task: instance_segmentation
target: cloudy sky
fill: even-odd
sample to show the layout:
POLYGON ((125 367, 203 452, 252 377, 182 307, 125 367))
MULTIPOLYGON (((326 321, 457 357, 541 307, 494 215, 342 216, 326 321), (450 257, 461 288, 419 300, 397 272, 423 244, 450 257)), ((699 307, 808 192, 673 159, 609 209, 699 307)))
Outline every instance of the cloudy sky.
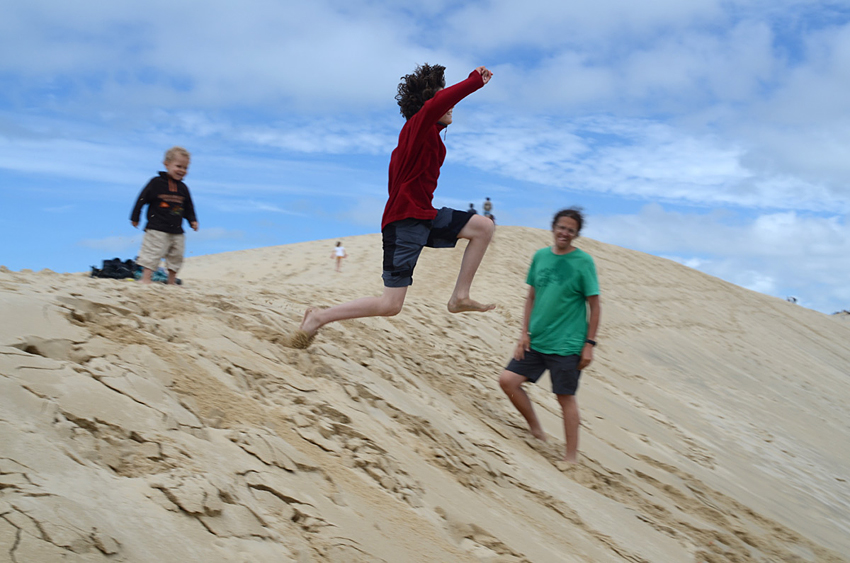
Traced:
POLYGON ((597 0, 590 2, 555 0, 426 0, 418 2, 391 0, 65 2, 32 0, 0 3, 0 263, 12 269, 84 271, 104 258, 136 256, 142 233, 129 224, 130 209, 141 187, 160 170, 164 150, 179 143, 194 155, 187 179, 202 229, 186 236, 189 256, 377 232, 386 195, 386 170, 403 120, 393 99, 399 78, 422 62, 445 64, 449 84, 462 80, 474 67, 484 64, 496 74, 489 84, 459 104, 445 139, 448 151, 434 205, 465 208, 490 196, 498 223, 546 228, 557 208, 581 204, 588 215, 585 236, 675 260, 734 283, 830 314, 850 306, 850 1, 758 0, 597 0))

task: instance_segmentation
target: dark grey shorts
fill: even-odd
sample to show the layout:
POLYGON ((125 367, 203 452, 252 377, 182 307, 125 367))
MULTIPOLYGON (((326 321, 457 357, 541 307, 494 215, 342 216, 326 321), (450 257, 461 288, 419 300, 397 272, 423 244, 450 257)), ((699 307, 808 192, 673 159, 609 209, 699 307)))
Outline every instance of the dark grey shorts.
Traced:
POLYGON ((442 248, 451 248, 456 246, 459 233, 473 215, 465 211, 459 211, 444 207, 438 211, 437 215, 433 220, 405 219, 388 224, 382 231, 383 247, 383 277, 385 287, 407 287, 413 283, 412 275, 419 256, 423 247, 442 248))
POLYGON ((523 376, 531 382, 536 383, 542 375, 545 370, 549 370, 552 383, 552 389, 555 394, 564 395, 575 395, 578 385, 581 372, 578 368, 581 355, 573 355, 565 356, 550 354, 543 354, 532 349, 525 352, 524 360, 511 359, 506 370, 523 376))

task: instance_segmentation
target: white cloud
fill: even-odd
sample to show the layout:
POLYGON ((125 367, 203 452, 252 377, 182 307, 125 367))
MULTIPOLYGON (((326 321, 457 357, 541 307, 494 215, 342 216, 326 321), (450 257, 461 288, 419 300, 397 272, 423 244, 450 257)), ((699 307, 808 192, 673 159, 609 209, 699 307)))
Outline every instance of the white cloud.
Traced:
POLYGON ((758 292, 779 297, 777 294, 777 281, 773 276, 767 275, 762 272, 746 270, 737 273, 731 281, 747 289, 758 292))
POLYGON ((388 88, 392 89, 399 72, 428 51, 409 44, 407 20, 402 10, 391 14, 381 10, 338 8, 327 2, 282 3, 266 0, 238 3, 211 1, 200 10, 195 4, 154 1, 143 4, 80 5, 72 7, 58 2, 38 0, 17 6, 5 5, 0 11, 0 50, 17 54, 0 62, 0 69, 26 78, 31 87, 55 89, 76 99, 91 97, 125 105, 147 105, 154 99, 159 105, 176 106, 189 102, 193 106, 247 105, 285 103, 300 111, 337 108, 341 102, 353 108, 376 100, 388 88))
MULTIPOLYGON (((351 124, 343 122, 327 120, 319 120, 306 124, 297 124, 293 126, 287 123, 279 123, 277 127, 251 127, 239 129, 235 132, 236 139, 247 143, 301 153, 342 154, 349 153, 384 154, 392 150, 397 138, 386 129, 377 129, 367 123, 360 122, 351 124)), ((399 127, 404 123, 399 121, 399 127)))
POLYGON ((645 206, 638 215, 593 215, 588 222, 585 235, 605 242, 671 258, 681 263, 747 288, 784 298, 788 295, 794 295, 801 299, 801 303, 825 312, 847 308, 850 294, 846 280, 850 279, 850 261, 840 258, 850 256, 850 216, 801 215, 795 212, 770 213, 749 218, 728 212, 696 213, 668 211, 658 204, 645 206))
MULTIPOLYGON (((98 143, 59 138, 17 139, 0 136, 0 168, 17 172, 44 175, 57 175, 62 177, 113 182, 122 177, 130 178, 132 171, 132 163, 135 159, 130 148, 110 146, 98 143)), ((140 183, 139 175, 151 177, 149 170, 137 169, 134 183, 140 183)), ((157 159, 150 165, 154 168, 163 157, 159 154, 157 159)))
POLYGON ((517 44, 543 47, 590 43, 594 44, 612 36, 633 40, 672 26, 725 18, 719 2, 715 0, 695 0, 687 3, 674 0, 658 0, 636 3, 625 0, 604 0, 593 2, 563 2, 552 0, 519 3, 508 0, 492 0, 483 2, 470 3, 449 20, 450 26, 443 36, 447 40, 494 49, 500 46, 517 44))
POLYGON ((611 92, 620 100, 639 100, 660 108, 671 108, 677 111, 688 110, 698 104, 725 102, 750 102, 766 83, 772 81, 779 64, 772 51, 773 34, 764 22, 743 22, 719 34, 708 32, 685 33, 683 29, 675 36, 664 38, 646 48, 630 53, 622 63, 622 82, 617 84, 619 92, 611 92))
POLYGON ((831 215, 802 215, 795 212, 783 212, 758 215, 751 219, 724 211, 716 211, 702 214, 668 211, 658 204, 646 205, 638 215, 608 215, 596 216, 588 224, 589 236, 612 243, 646 251, 651 247, 662 253, 680 253, 684 249, 700 254, 730 254, 746 258, 765 255, 789 260, 806 256, 833 256, 843 253, 850 256, 850 226, 846 217, 831 215))
POLYGON ((746 148, 712 134, 697 135, 671 125, 644 119, 617 118, 601 116, 570 120, 539 117, 510 118, 485 126, 491 119, 473 116, 471 124, 462 124, 458 135, 451 140, 450 159, 480 169, 497 172, 515 180, 530 181, 546 186, 666 202, 684 202, 700 205, 726 205, 768 208, 831 211, 848 209, 850 189, 837 190, 813 180, 748 168, 746 148))

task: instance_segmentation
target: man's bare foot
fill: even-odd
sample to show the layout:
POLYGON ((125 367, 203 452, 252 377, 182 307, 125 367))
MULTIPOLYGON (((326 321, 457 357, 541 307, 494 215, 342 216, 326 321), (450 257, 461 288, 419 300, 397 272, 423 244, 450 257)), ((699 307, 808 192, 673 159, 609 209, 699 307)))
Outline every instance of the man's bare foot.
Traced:
POLYGON ((530 431, 533 437, 543 442, 547 442, 548 438, 542 428, 530 428, 530 431))
POLYGON ((566 455, 565 456, 563 460, 562 460, 564 463, 573 465, 578 464, 578 458, 577 454, 573 454, 569 455, 570 454, 566 455))
POLYGON ((469 298, 459 299, 453 297, 447 305, 448 311, 452 313, 467 312, 485 312, 496 308, 496 304, 482 304, 469 298))
POLYGON ((569 462, 562 460, 558 460, 555 464, 558 470, 562 472, 568 473, 572 473, 573 471, 577 471, 580 466, 579 462, 569 462))

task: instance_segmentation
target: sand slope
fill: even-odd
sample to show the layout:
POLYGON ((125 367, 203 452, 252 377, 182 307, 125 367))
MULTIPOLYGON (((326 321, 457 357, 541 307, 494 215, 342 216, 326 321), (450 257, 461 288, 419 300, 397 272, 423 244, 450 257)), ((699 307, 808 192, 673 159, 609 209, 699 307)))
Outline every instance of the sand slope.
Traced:
POLYGON ((666 260, 584 239, 578 244, 596 258, 602 290, 603 321, 595 364, 583 374, 579 397, 583 417, 580 467, 562 467, 563 430, 547 379, 530 391, 551 441, 544 444, 529 439, 522 421, 498 388, 497 379, 517 337, 525 292, 524 275, 533 251, 551 242, 547 231, 500 226, 474 286, 473 297, 500 303, 490 314, 449 315, 445 310, 463 250, 425 250, 401 316, 336 323, 325 328, 307 352, 283 346, 308 304, 324 306, 380 292, 380 237, 372 235, 343 240, 350 257, 337 275, 330 257, 334 240, 191 258, 181 274, 185 287, 142 287, 129 281, 89 279, 85 275, 0 271, 0 562, 108 561, 165 562, 361 561, 365 562, 850 561, 850 323, 717 280, 666 260))

